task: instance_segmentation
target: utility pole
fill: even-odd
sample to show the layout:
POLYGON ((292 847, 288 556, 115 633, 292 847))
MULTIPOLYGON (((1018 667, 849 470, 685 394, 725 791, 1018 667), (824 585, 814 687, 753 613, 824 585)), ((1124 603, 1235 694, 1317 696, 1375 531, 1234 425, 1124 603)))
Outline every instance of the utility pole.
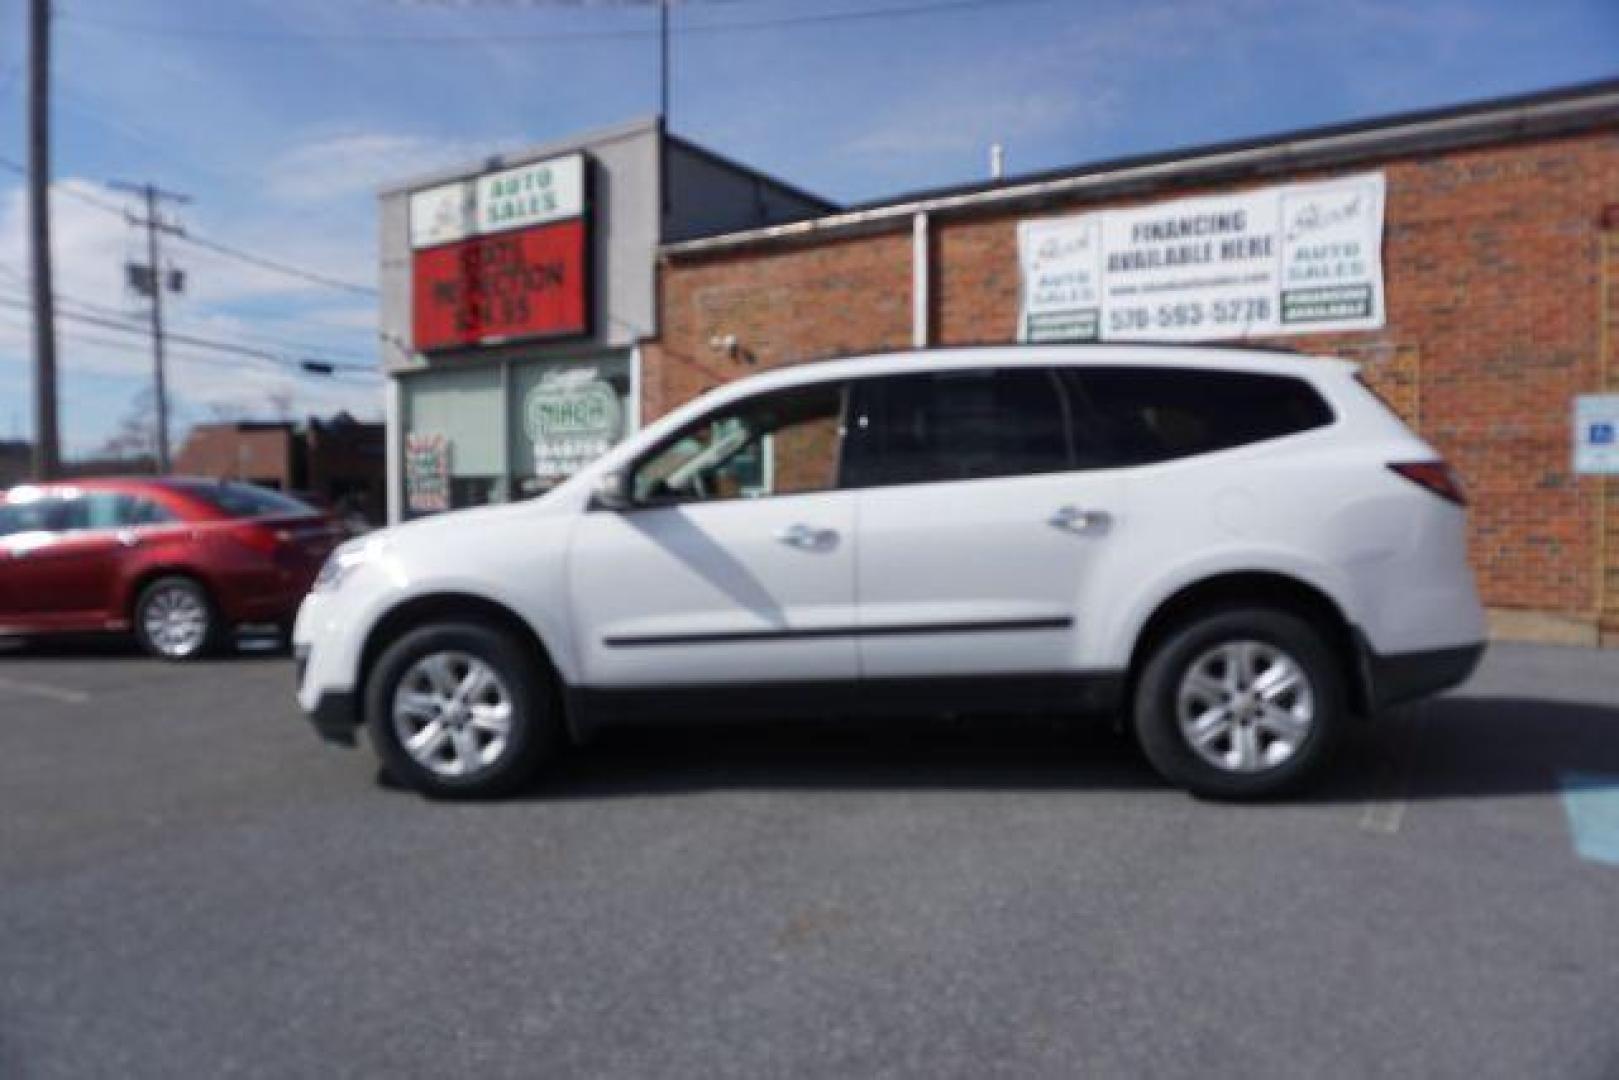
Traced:
POLYGON ((658 0, 660 15, 660 94, 659 115, 666 124, 669 107, 669 83, 670 37, 669 30, 670 0, 658 0))
POLYGON ((190 203, 189 196, 163 190, 150 182, 142 184, 114 181, 111 188, 137 194, 143 197, 146 209, 145 218, 130 216, 130 224, 145 227, 147 231, 148 265, 144 268, 131 264, 130 280, 138 292, 146 292, 151 300, 151 330, 153 349, 156 426, 155 448, 158 474, 163 476, 170 471, 168 412, 165 371, 162 296, 166 283, 159 256, 159 232, 179 230, 162 221, 158 212, 159 199, 181 204, 190 203))
POLYGON ((28 177, 31 234, 35 369, 34 401, 35 437, 33 472, 38 481, 52 480, 59 472, 60 458, 57 404, 56 348, 50 238, 49 71, 50 31, 50 0, 30 0, 28 127, 29 138, 28 177))
POLYGON ((671 205, 667 159, 666 137, 668 133, 670 35, 670 0, 655 0, 659 10, 659 108, 657 118, 657 148, 660 213, 663 218, 667 218, 671 205))

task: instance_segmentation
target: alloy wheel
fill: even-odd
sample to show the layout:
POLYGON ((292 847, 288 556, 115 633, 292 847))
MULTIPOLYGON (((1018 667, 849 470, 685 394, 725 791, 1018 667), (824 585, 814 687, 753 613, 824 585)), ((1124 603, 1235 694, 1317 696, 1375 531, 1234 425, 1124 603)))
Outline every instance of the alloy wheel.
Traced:
POLYGON ((414 761, 438 776, 462 779, 491 767, 503 756, 511 739, 513 698, 493 666, 466 652, 440 651, 416 659, 399 681, 393 697, 391 715, 395 736, 414 761))
POLYGON ((1201 759, 1226 772, 1253 774, 1275 768, 1292 758, 1311 735, 1316 715, 1314 688, 1302 664, 1278 646, 1255 640, 1236 640, 1222 643, 1201 653, 1184 671, 1177 690, 1176 715, 1184 741, 1201 759))
POLYGON ((194 588, 181 584, 163 586, 147 598, 141 613, 142 628, 147 639, 158 653, 167 658, 186 658, 199 652, 208 639, 211 617, 206 602, 194 588))

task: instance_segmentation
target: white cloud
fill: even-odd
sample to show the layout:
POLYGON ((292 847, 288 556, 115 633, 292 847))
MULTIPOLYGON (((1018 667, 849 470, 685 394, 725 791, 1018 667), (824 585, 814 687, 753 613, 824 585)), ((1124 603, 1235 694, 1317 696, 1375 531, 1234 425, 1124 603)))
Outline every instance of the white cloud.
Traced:
POLYGON ((501 146, 516 145, 518 140, 474 140, 436 138, 418 134, 374 131, 315 137, 302 142, 274 158, 265 167, 266 191, 272 198, 292 203, 320 203, 355 195, 370 197, 385 184, 491 155, 501 146))

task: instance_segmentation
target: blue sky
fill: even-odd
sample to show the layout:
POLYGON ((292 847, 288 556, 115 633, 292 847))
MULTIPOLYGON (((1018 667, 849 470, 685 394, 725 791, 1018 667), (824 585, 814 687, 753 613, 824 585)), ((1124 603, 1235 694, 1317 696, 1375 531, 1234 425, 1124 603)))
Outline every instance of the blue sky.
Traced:
MULTIPOLYGON (((988 144, 1003 141, 1012 173, 1586 81, 1619 74, 1619 4, 1615 0, 1294 2, 1273 0, 689 0, 674 9, 673 129, 835 199, 853 201, 984 176, 988 144), (884 11, 884 17, 826 18, 884 11)), ((349 281, 375 281, 375 188, 391 179, 655 111, 657 99, 655 9, 617 0, 59 0, 56 42, 55 170, 63 192, 54 200, 59 289, 70 298, 137 314, 143 308, 123 290, 122 264, 141 240, 124 222, 81 196, 123 206, 128 198, 104 187, 111 178, 149 180, 194 196, 179 216, 196 233, 349 281)), ((375 359, 374 307, 366 294, 332 290, 172 243, 167 254, 190 275, 187 295, 174 304, 177 328, 294 357, 316 353, 351 362, 375 359)), ((274 364, 191 351, 175 355, 173 379, 181 418, 348 409, 379 415, 379 382, 295 378, 274 364)), ((102 442, 150 376, 144 340, 63 323, 63 422, 69 452, 82 453, 102 442)), ((23 161, 25 0, 0 0, 0 158, 23 161)), ((24 312, 0 305, 0 437, 29 433, 29 344, 24 312)), ((26 253, 21 179, 0 170, 0 299, 22 295, 26 253)))

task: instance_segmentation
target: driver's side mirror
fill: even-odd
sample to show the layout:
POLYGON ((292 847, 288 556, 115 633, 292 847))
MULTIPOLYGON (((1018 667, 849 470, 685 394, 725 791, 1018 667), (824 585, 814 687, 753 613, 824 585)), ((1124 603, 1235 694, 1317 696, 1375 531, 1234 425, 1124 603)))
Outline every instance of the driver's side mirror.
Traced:
POLYGON ((613 470, 604 474, 598 479, 592 498, 592 506, 600 509, 618 511, 630 509, 633 505, 627 472, 623 470, 613 470))

